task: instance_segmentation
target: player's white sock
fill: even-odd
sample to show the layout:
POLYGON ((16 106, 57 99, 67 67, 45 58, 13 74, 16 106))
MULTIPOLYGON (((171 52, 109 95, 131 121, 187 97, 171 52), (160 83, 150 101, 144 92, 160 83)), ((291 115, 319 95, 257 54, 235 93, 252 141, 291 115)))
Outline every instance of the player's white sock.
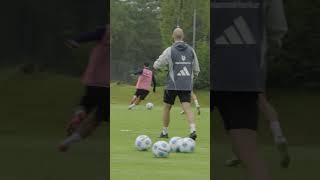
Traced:
POLYGON ((196 124, 192 123, 191 125, 190 123, 190 133, 192 133, 196 131, 196 124))
POLYGON ((168 127, 163 127, 162 132, 163 136, 164 135, 168 134, 168 127))
POLYGON ((286 141, 286 140, 283 135, 282 130, 280 126, 280 125, 279 121, 273 121, 270 123, 270 127, 273 135, 276 142, 281 143, 280 141, 286 141))
POLYGON ((135 106, 137 106, 135 104, 131 104, 130 106, 129 104, 129 109, 131 109, 135 106))
POLYGON ((63 141, 62 144, 66 146, 68 146, 73 143, 78 142, 82 140, 82 138, 79 132, 76 132, 74 133, 63 141))
POLYGON ((196 107, 200 107, 200 105, 198 101, 199 100, 194 100, 194 102, 196 106, 196 107))

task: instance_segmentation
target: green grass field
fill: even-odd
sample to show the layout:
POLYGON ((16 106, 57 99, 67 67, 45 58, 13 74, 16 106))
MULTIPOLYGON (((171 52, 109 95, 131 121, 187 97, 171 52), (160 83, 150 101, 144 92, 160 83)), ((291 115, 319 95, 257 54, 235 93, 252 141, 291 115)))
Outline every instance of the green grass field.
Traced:
MULTIPOLYGON (((266 145, 262 145, 262 153, 266 160, 269 171, 273 180, 290 180, 313 179, 320 179, 320 175, 318 174, 320 159, 319 153, 320 151, 320 147, 306 146, 290 146, 290 153, 292 157, 292 163, 288 169, 281 169, 279 163, 278 158, 278 154, 273 146, 266 145)), ((213 164, 210 165, 214 167, 214 171, 212 173, 213 177, 218 180, 220 179, 229 180, 247 180, 243 167, 232 168, 226 167, 224 165, 225 160, 231 156, 230 150, 230 146, 225 144, 214 144, 213 157, 213 164)))
POLYGON ((62 154, 57 152, 56 145, 64 138, 65 134, 64 129, 71 116, 74 107, 82 93, 82 87, 79 82, 79 78, 72 78, 59 75, 44 73, 26 76, 16 72, 15 70, 0 71, 0 92, 1 96, 0 111, 1 116, 0 119, 0 180, 18 180, 22 179, 27 180, 86 180, 90 179, 97 180, 105 180, 107 176, 107 160, 108 160, 106 144, 106 128, 105 124, 89 139, 72 147, 68 153, 62 154))
MULTIPOLYGON (((78 78, 67 77, 62 75, 43 73, 31 75, 23 75, 13 70, 0 70, 0 92, 1 96, 0 111, 0 180, 68 180, 72 179, 81 180, 104 180, 108 176, 107 171, 108 153, 106 145, 107 140, 105 124, 96 131, 92 137, 85 141, 72 147, 68 153, 64 154, 56 152, 56 146, 64 137, 64 128, 71 115, 74 106, 82 94, 82 88, 78 78)), ((166 159, 154 159, 151 152, 139 152, 134 149, 133 142, 138 134, 148 134, 155 142, 161 128, 161 115, 162 89, 158 90, 156 94, 151 94, 145 102, 150 101, 155 103, 155 109, 148 111, 142 105, 133 111, 127 111, 127 105, 134 91, 134 87, 130 86, 112 84, 111 91, 111 160, 111 180, 143 180, 156 179, 182 180, 195 179, 204 180, 209 179, 209 140, 209 123, 214 127, 210 130, 213 138, 213 169, 211 173, 212 177, 218 180, 245 180, 244 168, 225 168, 223 162, 231 155, 229 143, 218 115, 209 122, 209 100, 207 91, 196 92, 203 107, 201 116, 197 116, 199 138, 195 154, 172 154, 166 159)), ((281 123, 290 145, 290 152, 293 158, 292 163, 289 169, 281 169, 278 164, 278 155, 273 146, 271 135, 266 121, 261 121, 259 136, 263 152, 274 180, 283 180, 320 179, 318 171, 320 161, 319 124, 319 108, 320 96, 319 91, 293 90, 280 90, 270 90, 271 101, 279 112, 281 123)), ((188 134, 186 120, 179 114, 180 108, 173 108, 170 135, 184 136, 188 134)))
MULTIPOLYGON (((208 105, 209 99, 209 93, 205 91, 197 93, 200 102, 203 106, 201 115, 196 117, 199 140, 197 140, 196 151, 191 154, 173 153, 167 158, 161 159, 153 157, 151 150, 144 152, 137 151, 134 147, 135 138, 139 135, 144 134, 150 136, 153 142, 157 142, 162 126, 162 89, 160 89, 154 94, 150 94, 148 99, 142 105, 131 111, 127 110, 128 103, 134 92, 134 87, 123 85, 117 85, 113 84, 111 88, 111 160, 111 180, 120 180, 124 179, 133 180, 160 180, 164 179, 177 180, 192 180, 197 179, 206 180, 210 178, 210 154, 209 117, 210 117, 208 105), (144 105, 149 101, 155 103, 155 108, 151 110, 147 110, 144 105)), ((188 136, 188 125, 185 116, 179 114, 180 110, 178 102, 176 102, 176 106, 172 110, 171 122, 169 132, 169 136, 188 136)))

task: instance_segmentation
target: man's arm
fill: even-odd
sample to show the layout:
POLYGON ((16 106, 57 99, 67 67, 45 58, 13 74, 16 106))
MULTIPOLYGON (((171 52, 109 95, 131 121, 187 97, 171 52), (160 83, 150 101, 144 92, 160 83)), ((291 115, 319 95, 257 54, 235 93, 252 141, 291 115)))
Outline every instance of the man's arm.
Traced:
POLYGON ((82 33, 75 37, 66 41, 65 43, 68 47, 72 48, 76 48, 80 46, 80 43, 84 43, 93 41, 97 41, 101 40, 101 39, 106 31, 106 27, 104 26, 105 27, 100 27, 95 30, 96 31, 90 32, 86 32, 82 33))
POLYGON ((152 75, 153 91, 154 92, 156 92, 156 79, 154 75, 154 72, 152 75))
POLYGON ((97 41, 101 40, 101 39, 106 31, 106 27, 104 26, 105 27, 100 27, 95 30, 96 31, 90 32, 85 32, 80 34, 76 37, 72 39, 79 43, 84 43, 93 41, 97 41))
POLYGON ((141 69, 132 73, 134 75, 141 75, 143 73, 143 69, 141 69))
POLYGON ((200 69, 198 59, 196 54, 194 50, 193 49, 194 57, 194 61, 193 72, 195 76, 199 76, 198 75, 200 71, 200 69))
POLYGON ((170 58, 171 54, 171 47, 170 47, 166 49, 159 57, 154 63, 153 68, 157 70, 158 70, 164 67, 169 64, 169 61, 171 57, 170 58))
POLYGON ((284 10, 283 1, 281 0, 272 0, 269 5, 267 13, 267 26, 267 38, 269 49, 276 49, 281 48, 282 44, 282 40, 288 30, 287 23, 284 10))

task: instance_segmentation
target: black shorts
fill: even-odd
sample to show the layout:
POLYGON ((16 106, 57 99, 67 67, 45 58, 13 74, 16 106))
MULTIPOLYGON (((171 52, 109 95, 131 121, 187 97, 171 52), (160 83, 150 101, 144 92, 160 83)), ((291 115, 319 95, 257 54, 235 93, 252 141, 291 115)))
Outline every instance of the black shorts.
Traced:
POLYGON ((136 95, 140 100, 144 100, 149 93, 149 91, 144 89, 137 89, 135 93, 135 97, 136 95))
POLYGON ((186 91, 170 90, 165 90, 164 93, 164 100, 163 98, 164 103, 166 103, 172 105, 174 104, 176 96, 178 96, 181 103, 187 102, 191 103, 191 91, 186 91))
POLYGON ((81 99, 80 106, 82 106, 85 110, 87 114, 89 114, 93 111, 97 111, 95 113, 95 119, 99 121, 109 121, 110 109, 109 103, 110 97, 109 92, 110 89, 106 87, 89 86, 85 86, 85 93, 83 97, 81 99))
POLYGON ((215 109, 219 110, 224 123, 225 129, 228 131, 234 129, 246 129, 257 130, 258 124, 258 92, 215 92, 211 91, 211 101, 212 105, 211 110, 215 109))

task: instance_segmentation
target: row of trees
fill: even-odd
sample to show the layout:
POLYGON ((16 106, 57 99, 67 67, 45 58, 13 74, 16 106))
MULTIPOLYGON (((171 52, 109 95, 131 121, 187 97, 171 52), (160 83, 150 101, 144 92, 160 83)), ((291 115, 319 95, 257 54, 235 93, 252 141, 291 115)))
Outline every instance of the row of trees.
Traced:
POLYGON ((80 50, 72 51, 66 48, 63 43, 65 40, 74 36, 81 32, 86 31, 94 30, 96 26, 106 24, 109 17, 108 7, 109 3, 107 1, 95 0, 88 1, 82 0, 69 0, 65 1, 61 0, 50 1, 30 0, 25 0, 18 3, 13 1, 6 2, 6 4, 0 7, 2 27, 0 30, 0 34, 2 42, 0 45, 1 48, 0 59, 1 57, 0 66, 15 66, 19 64, 32 64, 41 68, 41 69, 65 73, 79 74, 87 62, 88 56, 87 46, 80 50))
MULTIPOLYGON (((44 68, 65 73, 80 73, 87 63, 88 51, 91 45, 85 46, 79 50, 71 51, 62 44, 64 40, 84 31, 92 30, 98 25, 106 23, 109 18, 108 6, 111 5, 112 50, 111 67, 111 76, 113 80, 129 81, 129 72, 141 66, 143 62, 153 62, 164 49, 171 44, 171 31, 178 23, 186 31, 186 41, 192 45, 192 27, 193 9, 197 10, 196 51, 199 57, 202 72, 195 87, 201 88, 208 87, 209 81, 209 59, 210 5, 208 0, 116 0, 107 1, 95 0, 90 1, 80 0, 59 0, 47 2, 36 0, 26 0, 18 3, 11 1, 0 7, 0 19, 3 25, 0 31, 1 41, 0 66, 7 65, 14 66, 27 63, 39 65, 44 68)), ((320 27, 318 20, 320 13, 318 9, 320 2, 316 1, 285 0, 285 9, 290 30, 284 40, 284 45, 279 58, 273 59, 268 62, 269 71, 268 80, 269 87, 308 86, 320 86, 320 66, 318 46, 320 39, 320 27)), ((159 73, 159 78, 163 79, 164 74, 159 73)))
MULTIPOLYGON (((130 73, 136 69, 141 67, 144 62, 148 62, 153 63, 164 49, 172 44, 172 30, 178 25, 184 29, 186 34, 186 41, 192 46, 193 20, 194 9, 197 9, 196 41, 195 45, 200 64, 201 72, 200 76, 196 82, 196 88, 205 88, 209 87, 209 66, 210 58, 209 51, 210 13, 210 2, 206 0, 183 0, 179 1, 165 0, 158 1, 156 0, 111 0, 111 20, 112 34, 111 79, 114 80, 130 82, 130 73)), ((163 83, 166 75, 165 72, 156 74, 160 83, 163 83)))
POLYGON ((287 35, 284 40, 283 48, 281 51, 279 58, 269 60, 269 66, 268 83, 270 87, 320 87, 320 56, 319 52, 320 32, 320 26, 318 18, 320 15, 319 7, 320 3, 319 1, 313 1, 285 0, 285 10, 287 18, 289 30, 287 35))
POLYGON ((130 82, 130 72, 142 67, 144 62, 148 62, 151 64, 157 57, 162 50, 161 37, 159 31, 159 2, 155 0, 154 1, 146 0, 112 0, 111 5, 111 67, 110 71, 112 80, 130 82))

